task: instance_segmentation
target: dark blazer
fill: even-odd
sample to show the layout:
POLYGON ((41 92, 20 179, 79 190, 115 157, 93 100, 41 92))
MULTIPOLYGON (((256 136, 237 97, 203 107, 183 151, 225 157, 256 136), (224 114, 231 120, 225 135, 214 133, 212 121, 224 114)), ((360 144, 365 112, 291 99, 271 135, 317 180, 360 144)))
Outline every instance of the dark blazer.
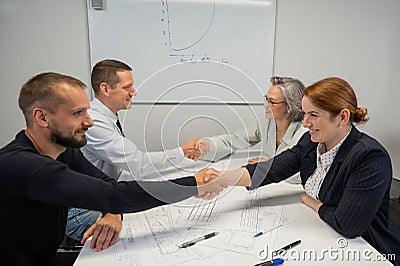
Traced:
MULTIPOLYGON (((323 204, 318 211, 319 217, 327 223, 343 236, 351 238, 361 236, 382 254, 396 254, 396 260, 390 261, 396 265, 400 265, 400 233, 389 217, 389 194, 392 177, 392 168, 390 158, 384 147, 374 139, 353 127, 350 133, 341 146, 321 186, 318 197, 323 204)), ((316 168, 317 153, 316 151, 318 143, 313 143, 307 131, 292 149, 285 151, 268 161, 246 166, 252 178, 252 189, 274 182, 279 182, 300 171, 300 175, 303 187, 316 168)))

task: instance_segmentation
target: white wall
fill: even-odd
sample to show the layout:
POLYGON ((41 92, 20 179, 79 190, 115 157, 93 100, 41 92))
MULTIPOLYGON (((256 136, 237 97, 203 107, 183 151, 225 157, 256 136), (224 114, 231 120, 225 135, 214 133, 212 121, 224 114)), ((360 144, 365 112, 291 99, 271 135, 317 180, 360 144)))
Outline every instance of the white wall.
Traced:
POLYGON ((400 0, 337 0, 333 1, 323 0, 277 0, 277 12, 275 56, 275 74, 280 75, 289 74, 300 78, 308 85, 323 78, 331 76, 339 76, 348 81, 356 92, 359 100, 359 106, 367 107, 370 119, 361 129, 374 136, 387 148, 391 156, 395 175, 400 176, 400 125, 398 121, 400 92, 398 79, 400 71, 400 17, 397 13, 400 9, 400 0))
POLYGON ((17 102, 20 88, 28 79, 41 72, 50 71, 65 73, 81 79, 86 83, 90 74, 86 8, 86 0, 81 0, 0 0, 0 79, 2 83, 0 102, 0 121, 2 125, 0 137, 0 147, 14 138, 16 132, 25 127, 25 123, 21 112, 18 108, 17 102))
MULTIPOLYGON (((347 80, 354 88, 359 98, 359 105, 367 107, 370 115, 370 121, 361 129, 376 137, 384 144, 391 154, 396 175, 400 177, 400 142, 399 138, 400 126, 396 118, 400 113, 397 109, 400 94, 396 79, 400 69, 400 17, 396 13, 400 8, 400 0, 338 0, 334 1, 322 0, 277 0, 277 11, 274 74, 279 75, 287 75, 301 78, 307 85, 328 76, 338 76, 347 80)), ((4 145, 12 139, 17 131, 24 127, 24 122, 20 111, 17 106, 18 93, 22 84, 37 73, 45 71, 56 71, 76 76, 89 85, 89 65, 86 8, 86 0, 0 0, 0 34, 1 38, 0 57, 0 79, 3 84, 1 103, 0 121, 3 125, 0 137, 0 145, 4 145)), ((147 121, 143 116, 149 111, 144 106, 135 106, 127 115, 139 125, 127 134, 143 148, 144 133, 146 129, 146 145, 150 150, 161 149, 161 137, 166 147, 174 146, 177 138, 177 133, 159 134, 163 115, 168 111, 169 107, 158 107, 153 112, 153 118, 147 121)), ((242 126, 240 119, 235 119, 231 112, 214 107, 194 106, 185 108, 176 113, 174 119, 185 119, 190 112, 199 113, 205 109, 225 114, 229 130, 233 130, 242 126)), ((195 136, 210 135, 222 133, 225 129, 212 123, 206 125, 192 126, 188 122, 178 138, 181 142, 195 136)), ((250 123, 253 115, 243 108, 237 107, 238 112, 243 112, 244 123, 250 123)), ((262 118, 262 107, 255 111, 262 118)))

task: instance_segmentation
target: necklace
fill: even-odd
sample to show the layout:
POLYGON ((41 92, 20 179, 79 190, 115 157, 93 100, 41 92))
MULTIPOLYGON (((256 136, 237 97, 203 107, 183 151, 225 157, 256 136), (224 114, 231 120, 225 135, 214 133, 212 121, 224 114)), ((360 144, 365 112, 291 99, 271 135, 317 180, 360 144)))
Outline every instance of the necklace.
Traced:
POLYGON ((282 134, 286 133, 287 129, 286 129, 282 131, 278 131, 277 129, 276 133, 278 134, 282 134))
POLYGON ((284 135, 288 129, 288 127, 285 128, 287 129, 279 131, 277 127, 276 128, 276 148, 277 150, 278 146, 280 146, 281 143, 284 136, 284 135))
POLYGON ((277 147, 281 144, 284 134, 286 133, 287 129, 283 131, 277 131, 276 136, 276 148, 279 148, 277 147))

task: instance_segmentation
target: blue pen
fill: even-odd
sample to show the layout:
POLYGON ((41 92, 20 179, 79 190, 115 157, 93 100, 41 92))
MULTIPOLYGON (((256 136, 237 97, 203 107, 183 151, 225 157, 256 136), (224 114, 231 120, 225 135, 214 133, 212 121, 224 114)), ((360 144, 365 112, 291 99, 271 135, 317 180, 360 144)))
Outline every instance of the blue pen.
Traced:
POLYGON ((270 261, 267 261, 256 264, 253 266, 274 266, 279 265, 284 263, 284 260, 281 258, 277 258, 270 261))
POLYGON ((285 224, 281 224, 279 225, 274 227, 266 231, 262 231, 255 234, 254 237, 258 237, 267 233, 280 227, 284 225, 285 224))

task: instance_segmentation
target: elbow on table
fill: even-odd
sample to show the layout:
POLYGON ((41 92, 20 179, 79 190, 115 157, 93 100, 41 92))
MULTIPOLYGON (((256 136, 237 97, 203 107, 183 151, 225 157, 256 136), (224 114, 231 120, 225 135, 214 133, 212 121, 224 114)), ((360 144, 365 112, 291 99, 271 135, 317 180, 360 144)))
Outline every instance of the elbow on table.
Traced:
POLYGON ((366 230, 367 230, 368 226, 364 221, 366 219, 361 219, 353 220, 347 216, 339 215, 335 212, 333 207, 330 207, 326 205, 322 205, 319 210, 318 213, 321 219, 331 226, 334 230, 344 237, 352 239, 363 235, 366 230))
POLYGON ((347 238, 352 239, 358 237, 359 237, 365 232, 362 230, 359 229, 361 228, 354 227, 352 228, 348 226, 343 226, 345 227, 339 227, 335 228, 338 233, 347 238))
POLYGON ((348 233, 347 231, 346 233, 338 232, 343 236, 347 238, 352 239, 353 239, 357 237, 361 236, 361 234, 352 232, 348 233))

